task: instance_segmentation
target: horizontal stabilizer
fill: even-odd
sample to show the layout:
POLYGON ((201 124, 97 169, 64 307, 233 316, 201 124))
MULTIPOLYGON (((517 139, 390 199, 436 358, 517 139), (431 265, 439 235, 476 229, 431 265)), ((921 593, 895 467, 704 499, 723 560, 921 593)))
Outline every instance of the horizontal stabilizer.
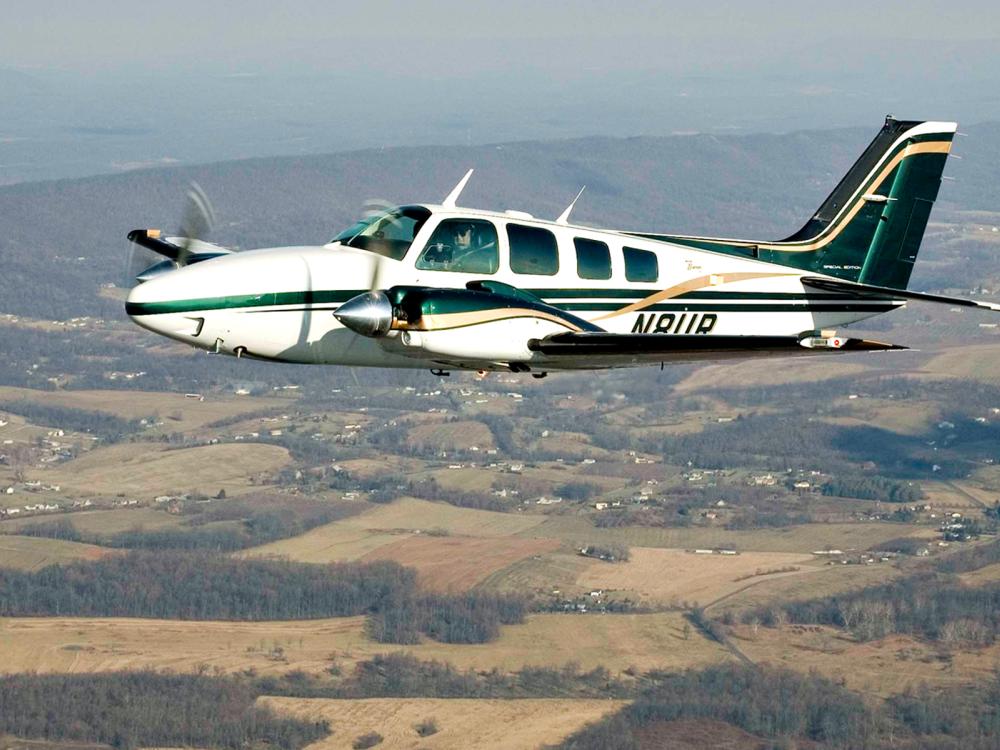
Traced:
POLYGON ((888 296, 903 299, 909 299, 955 306, 962 306, 1000 312, 1000 304, 979 301, 942 295, 911 291, 830 279, 819 277, 802 277, 801 284, 824 291, 855 294, 861 297, 875 296, 882 297, 888 296))

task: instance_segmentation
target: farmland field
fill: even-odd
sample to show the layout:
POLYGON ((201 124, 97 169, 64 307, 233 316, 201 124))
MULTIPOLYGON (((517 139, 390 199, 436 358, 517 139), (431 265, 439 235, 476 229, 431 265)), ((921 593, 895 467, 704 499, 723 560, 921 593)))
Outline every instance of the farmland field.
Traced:
POLYGON ((695 554, 683 550, 652 548, 631 548, 631 560, 620 564, 594 560, 582 573, 576 583, 584 588, 623 591, 645 603, 664 604, 686 601, 705 605, 731 593, 770 579, 806 575, 822 570, 810 555, 786 553, 748 552, 737 555, 695 554), (754 575, 773 571, 766 575, 754 575))
MULTIPOLYGON (((149 507, 132 507, 109 510, 83 511, 61 516, 58 519, 68 521, 77 530, 85 534, 96 534, 109 535, 138 528, 150 531, 168 528, 175 528, 180 525, 183 519, 167 512, 149 507)), ((11 533, 24 526, 54 521, 52 517, 29 517, 20 519, 0 522, 0 531, 11 533)))
POLYGON ((632 546, 685 549, 704 548, 730 548, 742 551, 808 553, 829 547, 847 550, 864 550, 890 539, 906 536, 925 536, 932 531, 929 527, 910 524, 842 523, 820 523, 774 529, 730 530, 720 527, 655 528, 647 527, 597 528, 584 516, 551 518, 520 535, 560 539, 576 544, 616 542, 632 546))
POLYGON ((463 508, 411 498, 404 498, 387 505, 378 506, 361 514, 313 529, 302 535, 248 550, 246 555, 283 557, 302 562, 320 563, 356 559, 384 546, 398 542, 413 534, 431 531, 455 535, 493 538, 509 536, 529 529, 542 523, 545 517, 510 514, 463 508))
POLYGON ((526 558, 531 558, 554 549, 560 544, 554 540, 511 538, 446 537, 422 535, 406 537, 378 547, 363 556, 362 560, 392 560, 416 570, 421 589, 442 592, 454 592, 468 590, 493 573, 526 558))
POLYGON ((285 465, 290 459, 287 451, 282 447, 259 444, 220 444, 166 451, 159 443, 131 443, 96 449, 51 469, 31 471, 31 476, 43 481, 60 484, 65 491, 72 490, 81 495, 126 493, 147 498, 162 494, 198 491, 211 495, 224 488, 228 493, 250 490, 253 486, 249 480, 254 475, 268 475, 285 465))
POLYGON ((435 424, 425 424, 411 429, 408 434, 408 440, 416 444, 433 448, 437 450, 452 450, 457 449, 466 450, 475 445, 482 451, 494 447, 493 435, 484 423, 473 421, 458 421, 435 424))
POLYGON ((22 536, 0 535, 0 567, 32 571, 52 564, 72 562, 80 560, 97 560, 109 551, 96 546, 60 540, 22 536))
POLYGON ((385 738, 378 748, 394 749, 417 747, 438 750, 464 750, 468 748, 482 748, 518 750, 557 743, 583 726, 619 709, 623 705, 622 701, 539 699, 493 700, 404 698, 348 700, 307 699, 264 697, 258 700, 278 713, 312 721, 327 720, 332 730, 330 737, 308 746, 313 750, 350 750, 355 739, 361 735, 376 732, 385 738), (422 739, 413 727, 431 718, 439 731, 422 739))
POLYGON ((203 401, 187 398, 184 394, 126 390, 103 390, 41 391, 24 388, 0 386, 0 400, 7 401, 27 400, 40 402, 46 405, 109 413, 125 419, 137 419, 157 415, 164 423, 165 431, 187 431, 201 428, 209 423, 246 413, 292 404, 288 399, 260 398, 247 399, 213 394, 203 401))
POLYGON ((600 615, 544 614, 530 616, 523 625, 502 626, 500 638, 488 644, 445 644, 429 641, 403 647, 375 642, 366 637, 364 617, 282 622, 203 622, 116 618, 0 618, 0 672, 92 672, 150 668, 190 673, 208 668, 231 672, 252 668, 261 673, 278 674, 298 669, 315 674, 324 673, 333 659, 342 664, 404 650, 419 658, 450 662, 459 668, 515 670, 525 666, 562 666, 573 661, 587 670, 603 665, 615 673, 634 666, 640 669, 694 667, 731 659, 727 651, 688 628, 680 612, 639 615, 600 615))

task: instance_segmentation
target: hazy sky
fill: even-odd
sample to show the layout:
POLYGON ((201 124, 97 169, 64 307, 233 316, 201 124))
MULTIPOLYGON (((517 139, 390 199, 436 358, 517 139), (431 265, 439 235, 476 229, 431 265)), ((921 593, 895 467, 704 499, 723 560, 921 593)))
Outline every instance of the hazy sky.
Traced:
POLYGON ((997 39, 1000 34, 1000 6, 983 0, 943 3, 930 0, 809 2, 784 0, 739 3, 710 0, 674 2, 598 2, 594 0, 504 0, 500 2, 437 0, 432 3, 310 0, 218 2, 179 0, 161 3, 136 3, 132 0, 91 0, 85 3, 47 0, 5 0, 0 28, 0 54, 5 65, 17 67, 65 67, 97 71, 111 68, 158 69, 179 64, 192 69, 283 68, 310 64, 328 70, 361 65, 384 69, 404 65, 413 71, 450 75, 519 65, 508 49, 529 55, 533 64, 555 68, 568 64, 622 68, 664 67, 686 72, 736 62, 751 63, 765 49, 772 58, 835 38, 852 38, 889 45, 895 39, 997 39), (480 55, 459 60, 450 55, 451 44, 472 39, 480 55), (615 42, 625 38, 650 41, 637 52, 615 42), (700 57, 699 47, 712 54, 700 57))
POLYGON ((776 2, 622 2, 519 0, 416 3, 249 0, 245 2, 94 0, 83 4, 48 0, 3 0, 0 28, 0 182, 116 170, 146 163, 172 163, 374 146, 480 142, 587 135, 665 134, 691 129, 731 132, 851 125, 877 126, 884 114, 977 121, 1000 117, 1000 4, 978 0, 963 2, 841 0, 836 3, 776 2))

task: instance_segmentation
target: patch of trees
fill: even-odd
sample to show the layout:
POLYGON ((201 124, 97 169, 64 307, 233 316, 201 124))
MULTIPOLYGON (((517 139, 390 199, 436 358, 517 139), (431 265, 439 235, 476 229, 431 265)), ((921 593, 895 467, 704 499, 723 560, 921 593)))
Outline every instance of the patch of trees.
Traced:
POLYGON ((617 543, 602 543, 600 544, 586 544, 579 547, 581 555, 598 559, 610 562, 624 562, 630 560, 630 551, 628 545, 617 543))
POLYGON ((812 517, 807 513, 793 511, 785 508, 779 507, 775 508, 752 508, 740 509, 726 524, 726 529, 737 530, 768 528, 779 528, 808 523, 812 521, 812 517))
POLYGON ((397 602, 405 599, 416 586, 415 572, 391 562, 314 565, 273 560, 238 560, 209 552, 137 551, 126 554, 107 556, 98 561, 46 567, 34 573, 0 568, 0 612, 5 616, 103 616, 206 620, 254 620, 299 619, 359 615, 390 608, 397 602))
POLYGON ((331 676, 317 675, 296 671, 280 675, 269 675, 254 678, 255 689, 264 694, 290 696, 352 699, 390 697, 474 698, 629 698, 637 696, 638 685, 644 684, 644 676, 614 677, 604 666, 585 671, 573 662, 560 667, 525 667, 517 671, 459 669, 446 662, 420 659, 404 652, 396 652, 357 662, 349 674, 341 676, 339 666, 331 665, 331 676))
POLYGON ((412 481, 407 484, 405 492, 409 495, 427 500, 444 502, 459 507, 504 512, 511 510, 511 505, 496 496, 482 492, 469 492, 442 487, 433 476, 427 479, 412 481))
POLYGON ((0 733, 38 740, 101 743, 122 750, 144 747, 195 747, 240 750, 252 747, 268 747, 284 750, 297 750, 330 734, 325 722, 310 722, 276 716, 271 710, 253 703, 258 694, 247 681, 231 678, 141 672, 76 675, 17 675, 0 677, 0 733))
POLYGON ((369 620, 369 632, 372 638, 380 642, 409 644, 418 643, 422 635, 441 642, 454 643, 485 643, 498 638, 501 624, 518 624, 524 621, 526 602, 519 597, 470 592, 457 595, 431 595, 404 597, 374 613, 369 620))
POLYGON ((138 617, 196 620, 279 620, 368 615, 371 636, 385 643, 417 643, 423 636, 449 643, 483 643, 498 637, 500 625, 523 622, 527 604, 522 598, 472 592, 454 595, 425 595, 418 592, 415 571, 387 561, 317 565, 258 559, 236 560, 222 554, 171 550, 156 552, 137 551, 106 557, 96 562, 80 562, 28 572, 0 568, 0 616, 51 616, 138 617))
POLYGON ((947 555, 937 560, 934 566, 940 571, 945 573, 956 574, 977 570, 991 564, 1000 562, 1000 539, 990 542, 965 548, 947 555))
MULTIPOLYGON (((94 435, 107 443, 118 442, 146 428, 140 419, 127 420, 107 413, 45 404, 28 400, 0 401, 0 410, 18 414, 37 424, 94 435)), ((149 421, 156 421, 151 417, 149 421)))
POLYGON ((867 747, 878 731, 871 710, 858 695, 816 674, 805 675, 784 669, 738 665, 721 665, 699 670, 651 675, 651 684, 642 690, 637 699, 616 713, 577 732, 557 746, 561 750, 638 750, 639 746, 633 732, 654 723, 684 719, 709 719, 726 722, 753 734, 774 740, 809 741, 828 747, 854 748, 867 747))
POLYGON ((985 685, 979 685, 932 689, 925 685, 915 688, 909 688, 901 694, 890 697, 887 702, 888 711, 893 720, 911 733, 914 739, 902 746, 911 750, 992 750, 1000 745, 1000 673, 985 685))
POLYGON ((823 485, 822 494, 827 496, 844 497, 895 503, 914 503, 922 499, 924 495, 921 485, 911 482, 895 481, 884 477, 874 476, 869 477, 861 476, 844 476, 831 479, 823 485))
POLYGON ((743 615, 743 622, 759 621, 766 626, 778 625, 783 619, 793 623, 830 625, 847 630, 860 640, 878 639, 893 633, 901 633, 943 642, 982 646, 992 644, 1000 633, 1000 584, 995 583, 977 587, 966 587, 953 577, 922 573, 883 584, 832 597, 789 603, 780 607, 753 611, 743 615))
POLYGON ((769 414, 744 417, 725 424, 709 425, 702 432, 667 436, 660 441, 660 448, 669 464, 688 463, 705 468, 753 467, 777 471, 806 467, 817 467, 827 472, 843 475, 858 471, 858 466, 873 461, 881 474, 897 477, 960 477, 968 473, 967 459, 977 454, 974 443, 964 447, 953 444, 945 450, 935 451, 923 437, 909 436, 870 426, 845 427, 812 420, 804 414, 769 414))
POLYGON ((588 501, 600 493, 601 489, 596 485, 589 482, 574 481, 561 484, 555 490, 555 494, 567 500, 576 501, 588 501))

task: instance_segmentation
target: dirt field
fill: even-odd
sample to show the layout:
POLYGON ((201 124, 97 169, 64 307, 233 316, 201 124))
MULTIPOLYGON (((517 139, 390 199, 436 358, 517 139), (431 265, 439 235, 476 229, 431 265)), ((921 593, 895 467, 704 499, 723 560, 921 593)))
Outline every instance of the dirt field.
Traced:
POLYGON ((195 430, 209 423, 241 414, 292 404, 288 399, 227 397, 212 395, 201 401, 176 393, 136 391, 132 390, 117 391, 111 390, 39 391, 30 389, 4 386, 0 388, 0 400, 14 401, 23 399, 42 402, 47 405, 110 413, 126 419, 134 419, 158 415, 165 423, 163 429, 169 432, 195 430))
POLYGON ((879 523, 821 523, 783 528, 733 531, 718 527, 664 528, 631 527, 602 529, 594 527, 584 516, 550 518, 520 535, 561 539, 574 544, 616 542, 639 547, 657 547, 681 549, 708 548, 730 548, 742 551, 802 553, 806 554, 829 547, 846 550, 864 550, 890 539, 912 535, 927 535, 930 527, 901 524, 879 523))
POLYGON ((33 571, 49 565, 80 560, 96 560, 109 552, 97 546, 59 540, 32 537, 0 535, 0 568, 12 568, 22 570, 33 571))
POLYGON ((886 564, 864 566, 824 565, 811 574, 806 576, 770 577, 717 601, 709 610, 710 614, 717 617, 726 611, 741 611, 775 603, 831 596, 887 582, 903 573, 897 566, 886 564))
POLYGON ((812 382, 820 380, 853 376, 866 372, 871 368, 858 357, 840 355, 831 359, 821 358, 826 361, 802 359, 785 361, 778 368, 771 362, 748 361, 731 364, 720 364, 701 367, 675 387, 675 392, 683 393, 720 388, 743 388, 750 382, 765 382, 770 385, 800 382, 812 382))
MULTIPOLYGON (((494 538, 508 536, 531 529, 544 521, 544 517, 501 513, 463 508, 411 498, 404 498, 387 505, 380 506, 359 515, 319 527, 299 536, 255 548, 244 553, 251 556, 269 556, 286 557, 295 561, 318 563, 357 559, 387 545, 400 542, 414 533, 438 530, 452 535, 494 538)), ((446 537, 435 537, 440 541, 446 537)))
POLYGON ((153 530, 178 527, 184 519, 151 507, 133 507, 108 510, 76 512, 57 516, 32 517, 0 522, 0 530, 12 532, 26 525, 67 520, 82 533, 112 534, 141 527, 146 530, 153 530))
POLYGON ((994 385, 1000 385, 1000 344, 994 343, 974 346, 968 345, 944 350, 927 362, 923 369, 924 371, 945 376, 971 379, 994 385))
POLYGON ((349 750, 357 736, 372 732, 380 733, 385 739, 378 747, 393 750, 418 747, 430 750, 469 750, 475 748, 521 750, 557 743, 583 726, 619 709, 624 703, 620 701, 539 699, 496 700, 448 699, 388 699, 342 700, 263 697, 258 701, 282 714, 309 720, 327 720, 332 730, 330 737, 309 746, 310 750, 349 750), (439 731, 422 739, 413 727, 432 717, 439 731))
POLYGON ((222 444, 166 451, 161 445, 152 443, 128 443, 94 450, 52 469, 30 471, 29 478, 62 485, 64 491, 71 491, 80 496, 99 494, 112 495, 123 492, 133 496, 151 498, 156 495, 192 491, 214 494, 224 488, 228 495, 255 488, 248 480, 255 475, 268 476, 290 461, 287 451, 277 446, 258 444, 222 444))
POLYGON ((455 645, 427 641, 410 646, 375 643, 366 638, 364 617, 301 621, 256 623, 175 621, 116 618, 0 618, 0 673, 49 672, 93 672, 148 668, 186 672, 209 668, 229 672, 253 668, 265 675, 298 669, 317 674, 325 671, 333 658, 347 670, 356 661, 403 650, 419 658, 451 662, 460 668, 515 670, 525 666, 561 666, 574 661, 586 670, 602 665, 617 673, 631 666, 644 670, 659 667, 679 669, 730 660, 727 650, 693 632, 685 632, 685 621, 678 612, 646 615, 532 615, 524 625, 503 626, 499 640, 489 644, 455 645))
POLYGON ((472 446, 476 446, 482 451, 495 447, 492 434, 488 427, 483 423, 475 421, 460 421, 421 425, 410 430, 407 437, 411 442, 441 450, 468 449, 472 446))
POLYGON ((585 588, 627 593, 631 597, 647 603, 667 604, 681 602, 697 602, 704 607, 722 597, 770 579, 806 575, 822 570, 811 555, 783 553, 748 552, 737 555, 695 554, 682 550, 633 547, 629 562, 611 563, 595 560, 582 573, 576 583, 585 588), (797 571, 775 572, 768 575, 754 574, 796 567, 797 571))
POLYGON ((379 547, 363 556, 362 560, 392 560, 416 569, 421 589, 439 592, 455 592, 468 590, 495 572, 526 558, 531 558, 553 550, 560 545, 558 541, 541 539, 450 537, 421 535, 407 537, 379 547))
POLYGON ((904 636, 896 636, 870 643, 857 643, 836 629, 814 626, 786 626, 780 629, 759 628, 756 636, 748 626, 739 626, 736 632, 735 643, 749 658, 759 663, 769 663, 801 671, 815 669, 827 677, 845 680, 848 688, 882 696, 900 692, 909 686, 917 686, 924 682, 942 686, 990 680, 1000 657, 1000 645, 978 650, 949 652, 950 656, 946 657, 932 645, 904 636))

